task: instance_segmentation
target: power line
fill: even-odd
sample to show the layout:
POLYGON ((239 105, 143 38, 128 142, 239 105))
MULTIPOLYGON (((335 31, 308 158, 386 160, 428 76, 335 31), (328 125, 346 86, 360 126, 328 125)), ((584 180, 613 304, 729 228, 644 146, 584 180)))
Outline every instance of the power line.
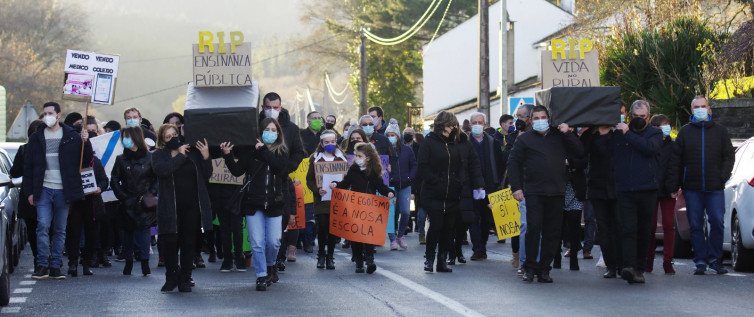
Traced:
POLYGON ((451 5, 452 1, 453 0, 449 0, 448 4, 438 25, 433 35, 428 43, 426 49, 423 51, 425 52, 428 50, 435 39, 445 19, 451 5))
POLYGON ((439 7, 443 0, 433 0, 433 1, 422 16, 411 28, 402 34, 396 37, 388 39, 377 36, 365 29, 362 30, 367 38, 374 42, 378 44, 387 46, 399 44, 409 39, 415 35, 431 18, 439 7))

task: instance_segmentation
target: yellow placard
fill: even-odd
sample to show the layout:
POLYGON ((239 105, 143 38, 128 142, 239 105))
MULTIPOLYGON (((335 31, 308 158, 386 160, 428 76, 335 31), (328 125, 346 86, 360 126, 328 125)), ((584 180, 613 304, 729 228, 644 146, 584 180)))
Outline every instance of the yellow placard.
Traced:
POLYGON ((301 162, 296 171, 289 174, 290 178, 293 180, 298 180, 302 183, 304 192, 304 203, 308 204, 314 202, 313 198, 313 194, 306 184, 306 176, 308 172, 309 168, 309 162, 310 158, 304 158, 301 162))
POLYGON ((492 212, 499 241, 505 239, 520 235, 520 219, 519 202, 513 198, 511 189, 509 188, 487 195, 492 208, 492 212))

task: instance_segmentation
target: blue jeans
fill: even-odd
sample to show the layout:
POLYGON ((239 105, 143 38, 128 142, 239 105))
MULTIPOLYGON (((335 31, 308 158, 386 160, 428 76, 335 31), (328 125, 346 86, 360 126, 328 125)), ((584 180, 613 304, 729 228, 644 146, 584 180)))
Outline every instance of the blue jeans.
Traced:
POLYGON ((274 266, 278 251, 281 244, 282 228, 282 216, 272 217, 266 217, 262 210, 257 210, 254 215, 247 215, 246 218, 249 239, 251 246, 253 263, 256 277, 265 277, 268 275, 267 266, 274 266))
POLYGON ((136 230, 123 230, 124 259, 129 260, 133 260, 134 248, 140 252, 140 260, 149 260, 150 244, 150 229, 146 229, 136 230))
POLYGON ((425 225, 427 218, 427 213, 425 209, 421 207, 417 209, 416 214, 417 230, 421 236, 422 235, 425 234, 425 225))
POLYGON ((722 190, 714 191, 696 191, 686 190, 682 192, 686 201, 687 215, 689 222, 691 243, 694 250, 694 260, 695 264, 706 264, 721 260, 723 255, 722 246, 724 234, 724 193, 722 190), (705 224, 704 221, 705 211, 709 225, 709 236, 707 240, 705 237, 704 228, 705 224))
POLYGON ((63 190, 55 190, 44 187, 41 196, 36 202, 37 208, 37 217, 38 223, 36 231, 37 237, 37 265, 54 268, 58 268, 62 267, 62 255, 66 238, 66 232, 67 218, 69 211, 69 206, 66 202, 63 194, 63 190), (50 245, 50 239, 49 234, 51 226, 53 230, 52 245, 50 245))
MULTIPOLYGON (((397 191, 396 202, 396 206, 399 211, 399 224, 395 231, 397 233, 397 237, 400 238, 404 235, 407 226, 410 219, 410 208, 411 186, 406 187, 397 191)), ((388 234, 388 235, 391 242, 396 240, 396 233, 388 234)))

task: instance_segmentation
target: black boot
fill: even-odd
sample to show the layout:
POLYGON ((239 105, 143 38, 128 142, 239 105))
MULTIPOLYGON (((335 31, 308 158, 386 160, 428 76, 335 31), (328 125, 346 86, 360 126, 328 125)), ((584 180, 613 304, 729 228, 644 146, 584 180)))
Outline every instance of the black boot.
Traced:
POLYGON ((431 272, 435 271, 434 270, 434 262, 435 256, 434 252, 427 252, 425 256, 426 259, 424 265, 424 271, 431 272))
POLYGON ((570 258, 570 270, 578 271, 580 269, 578 263, 578 257, 574 255, 573 254, 570 258))
POLYGON ((445 260, 447 256, 447 253, 443 252, 439 253, 438 252, 437 261, 437 266, 436 268, 437 272, 452 272, 452 269, 448 267, 447 263, 445 260))
POLYGON ((126 260, 123 271, 123 275, 131 275, 132 270, 133 266, 133 260, 126 260))
POLYGON ((325 252, 319 252, 317 258, 317 262, 316 266, 318 269, 322 269, 325 268, 326 257, 324 253, 325 252))
POLYGON ((332 255, 328 255, 326 261, 326 269, 329 270, 333 270, 335 269, 334 256, 332 255))
POLYGON ((151 270, 149 264, 149 260, 141 260, 141 268, 143 276, 147 276, 147 275, 151 274, 151 270))
POLYGON ((374 255, 373 251, 369 252, 368 250, 365 256, 365 260, 367 268, 366 267, 366 272, 367 274, 371 274, 375 272, 377 268, 377 267, 374 261, 374 255))
POLYGON ((85 276, 89 276, 93 275, 93 273, 88 265, 83 265, 82 268, 82 274, 85 276))
POLYGON ((179 292, 191 292, 192 283, 191 272, 192 268, 181 268, 179 279, 178 288, 179 292))
POLYGON ((268 274, 271 283, 276 283, 279 281, 279 277, 277 273, 277 268, 274 266, 268 266, 267 269, 268 274))
POLYGON ((355 257, 354 261, 356 265, 355 273, 365 273, 363 257, 362 256, 359 256, 355 257))
POLYGON ((176 270, 167 270, 165 274, 166 278, 166 280, 164 284, 161 289, 162 292, 167 292, 175 290, 179 283, 179 274, 180 274, 178 269, 174 269, 176 270))
POLYGON ((67 272, 70 276, 75 277, 77 277, 77 265, 70 262, 69 263, 69 268, 67 272))
POLYGON ((456 254, 457 262, 460 263, 467 263, 466 259, 463 255, 462 248, 461 246, 458 246, 456 250, 456 254))

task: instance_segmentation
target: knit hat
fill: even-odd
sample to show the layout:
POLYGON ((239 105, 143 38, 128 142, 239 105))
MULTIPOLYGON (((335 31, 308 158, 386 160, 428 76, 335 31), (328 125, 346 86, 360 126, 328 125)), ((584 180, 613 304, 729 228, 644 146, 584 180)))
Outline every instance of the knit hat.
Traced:
POLYGON ((385 131, 385 135, 387 135, 389 133, 395 133, 395 134, 400 136, 401 134, 400 128, 399 128, 397 120, 395 118, 391 118, 387 127, 385 131))
POLYGON ((108 121, 106 125, 103 127, 112 131, 117 131, 121 129, 121 127, 120 123, 114 120, 108 121))
POLYGON ((76 112, 71 112, 73 113, 69 113, 64 120, 64 122, 66 125, 73 126, 73 123, 77 122, 75 121, 83 120, 83 116, 80 113, 76 112))

